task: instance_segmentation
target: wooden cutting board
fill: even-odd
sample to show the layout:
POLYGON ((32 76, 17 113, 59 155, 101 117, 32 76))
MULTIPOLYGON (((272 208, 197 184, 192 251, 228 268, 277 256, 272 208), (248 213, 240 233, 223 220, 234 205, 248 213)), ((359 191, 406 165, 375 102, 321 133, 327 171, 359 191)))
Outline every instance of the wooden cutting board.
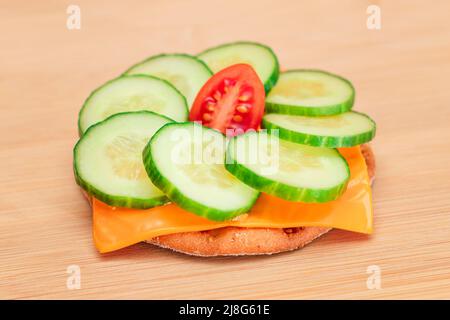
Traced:
POLYGON ((257 298, 450 298, 450 24, 448 20, 449 1, 391 1, 319 1, 226 1, 212 5, 207 1, 130 1, 122 2, 77 0, 81 13, 81 30, 70 30, 66 28, 67 6, 72 2, 62 1, 3 3, 0 15, 0 71, 1 117, 0 142, 0 298, 257 298), (357 90, 355 109, 370 114, 378 124, 377 136, 373 144, 378 163, 377 177, 373 190, 375 213, 375 233, 370 236, 335 230, 301 250, 274 256, 202 259, 173 253, 144 243, 102 256, 95 250, 91 235, 91 218, 89 208, 74 181, 72 171, 72 148, 77 139, 77 113, 84 100, 93 89, 124 71, 130 65, 148 56, 162 52, 181 52, 196 53, 209 46, 241 39, 264 42, 274 48, 284 68, 322 68, 350 78, 357 90), (381 6, 381 30, 369 30, 366 25, 368 6, 371 2, 381 6), (70 265, 79 266, 81 274, 81 288, 69 290, 66 285, 70 265), (368 269, 380 271, 381 289, 371 285, 374 273, 367 273, 368 269))

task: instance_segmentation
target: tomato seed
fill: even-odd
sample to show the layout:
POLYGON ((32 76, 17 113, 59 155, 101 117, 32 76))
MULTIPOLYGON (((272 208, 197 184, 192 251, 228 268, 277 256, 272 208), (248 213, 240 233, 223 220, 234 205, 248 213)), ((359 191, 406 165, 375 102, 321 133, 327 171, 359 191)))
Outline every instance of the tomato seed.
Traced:
POLYGON ((217 90, 214 94, 213 96, 216 101, 219 101, 220 100, 222 95, 221 92, 217 90))
POLYGON ((212 115, 208 113, 204 113, 202 117, 205 122, 208 122, 212 120, 212 115))
POLYGON ((245 105, 241 105, 243 104, 239 105, 238 105, 236 109, 238 112, 243 113, 247 113, 249 111, 247 106, 245 105))
POLYGON ((239 115, 235 115, 234 117, 233 115, 233 121, 237 122, 239 122, 237 123, 242 122, 243 118, 243 117, 239 115))
POLYGON ((239 96, 238 100, 242 102, 245 102, 250 100, 251 96, 247 94, 239 96))

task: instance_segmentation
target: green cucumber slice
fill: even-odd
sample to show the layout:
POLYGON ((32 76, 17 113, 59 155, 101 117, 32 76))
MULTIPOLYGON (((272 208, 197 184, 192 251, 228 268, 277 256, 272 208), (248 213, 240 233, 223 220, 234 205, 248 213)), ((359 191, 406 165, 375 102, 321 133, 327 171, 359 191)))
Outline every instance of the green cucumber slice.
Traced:
POLYGON ((312 202, 325 202, 337 199, 345 190, 350 176, 349 166, 336 149, 313 147, 290 142, 280 139, 275 135, 262 132, 251 132, 232 138, 228 146, 227 153, 226 169, 240 180, 253 188, 289 201, 312 202))
POLYGON ((369 141, 374 138, 376 130, 376 124, 371 118, 362 113, 352 111, 337 115, 314 117, 291 115, 287 115, 271 113, 264 116, 262 122, 265 129, 278 129, 280 138, 294 142, 314 146, 328 147, 331 148, 356 146, 369 141))
POLYGON ((82 135, 90 126, 103 120, 114 114, 124 112, 146 110, 155 112, 171 118, 176 121, 185 121, 188 116, 188 110, 186 100, 180 92, 168 82, 158 78, 145 75, 130 75, 117 78, 110 81, 94 91, 86 100, 80 112, 78 122, 80 135, 82 135))
POLYGON ((352 108, 354 102, 355 92, 354 88, 351 82, 339 76, 324 71, 316 70, 292 70, 281 73, 278 82, 268 95, 266 99, 266 111, 273 113, 316 116, 337 114, 348 111, 352 108))
POLYGON ((167 124, 156 133, 145 148, 143 154, 144 165, 152 182, 166 194, 169 199, 184 209, 211 220, 220 221, 228 220, 238 215, 248 212, 258 197, 259 193, 241 182, 225 170, 224 160, 226 140, 224 135, 217 131, 192 122, 167 124))
POLYGON ((90 127, 74 147, 74 171, 77 183, 92 196, 112 206, 138 208, 148 208, 166 203, 168 200, 162 192, 152 184, 146 173, 141 156, 143 148, 156 131, 162 126, 173 121, 171 119, 149 111, 140 111, 115 114, 105 120, 90 127))
POLYGON ((199 54, 198 57, 205 62, 214 73, 234 64, 242 63, 246 63, 251 65, 259 76, 267 93, 274 86, 277 81, 279 74, 279 65, 277 57, 271 48, 263 44, 252 42, 233 42, 214 47, 206 50, 199 54))
POLYGON ((198 92, 205 82, 212 76, 212 72, 204 62, 194 56, 183 54, 160 54, 162 55, 153 56, 129 68, 124 74, 128 75, 137 74, 142 74, 151 75, 165 80, 173 84, 186 98, 189 108, 191 108, 193 102, 198 92))

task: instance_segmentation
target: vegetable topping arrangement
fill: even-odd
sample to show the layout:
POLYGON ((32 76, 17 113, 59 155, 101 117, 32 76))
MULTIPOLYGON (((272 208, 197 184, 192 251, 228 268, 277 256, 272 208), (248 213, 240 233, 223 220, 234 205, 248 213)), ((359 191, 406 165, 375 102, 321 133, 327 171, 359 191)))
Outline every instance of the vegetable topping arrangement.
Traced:
POLYGON ((237 42, 214 47, 194 56, 186 54, 163 54, 151 57, 131 67, 120 76, 95 89, 85 102, 79 114, 78 125, 80 138, 74 149, 74 172, 77 183, 91 196, 112 207, 143 209, 164 205, 171 202, 188 211, 212 221, 224 221, 233 219, 250 211, 262 193, 293 202, 322 203, 338 199, 345 191, 350 178, 349 164, 336 148, 354 147, 372 140, 376 130, 375 122, 366 115, 352 110, 356 92, 350 81, 329 72, 307 69, 280 71, 277 57, 268 46, 251 42, 237 42))

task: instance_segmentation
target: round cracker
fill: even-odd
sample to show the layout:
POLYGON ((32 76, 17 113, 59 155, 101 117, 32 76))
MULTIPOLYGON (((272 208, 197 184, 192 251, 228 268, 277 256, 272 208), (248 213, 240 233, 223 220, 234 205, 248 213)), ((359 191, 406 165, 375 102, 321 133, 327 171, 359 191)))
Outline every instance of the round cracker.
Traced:
MULTIPOLYGON (((330 230, 332 228, 316 227, 290 228, 253 228, 225 227, 217 229, 197 232, 191 232, 171 234, 158 237, 145 241, 149 243, 178 252, 190 255, 206 257, 219 256, 256 255, 272 254, 299 249, 330 230)), ((370 181, 372 184, 375 174, 375 159, 374 154, 371 148, 368 144, 361 145, 361 150, 367 165, 370 181)))
POLYGON ((315 227, 295 228, 289 228, 285 229, 277 228, 253 228, 226 227, 217 229, 205 231, 180 233, 161 236, 147 241, 146 242, 182 253, 192 255, 205 257, 218 256, 228 256, 251 255, 273 254, 300 248, 312 241, 321 235, 329 231, 330 228, 315 227))

